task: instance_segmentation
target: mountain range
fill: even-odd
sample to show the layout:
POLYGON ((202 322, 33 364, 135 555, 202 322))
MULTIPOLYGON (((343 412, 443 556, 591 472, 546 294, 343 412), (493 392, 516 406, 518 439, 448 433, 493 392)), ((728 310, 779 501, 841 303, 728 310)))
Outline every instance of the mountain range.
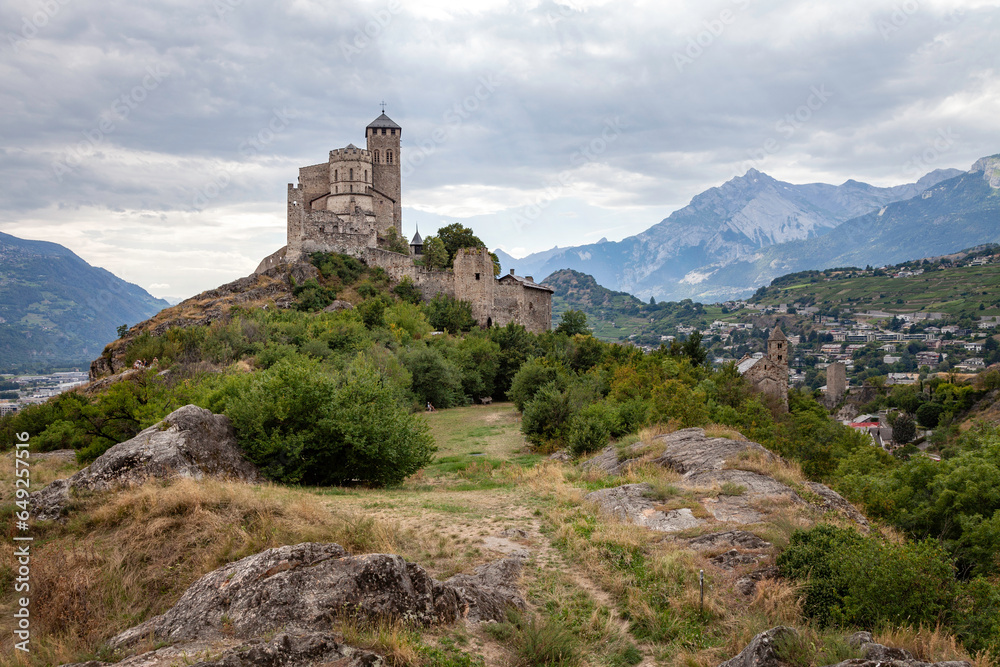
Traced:
POLYGON ((980 159, 969 173, 954 169, 935 170, 914 183, 884 189, 850 179, 839 186, 824 184, 797 185, 777 180, 755 169, 696 196, 691 203, 642 233, 619 241, 552 249, 517 259, 498 251, 501 263, 521 274, 542 278, 560 269, 572 269, 593 275, 601 285, 646 299, 677 300, 687 298, 711 302, 746 296, 773 278, 791 271, 826 268, 846 263, 879 265, 947 252, 998 239, 1000 221, 996 214, 999 157, 980 159))
POLYGON ((123 280, 102 268, 92 266, 68 249, 56 243, 25 240, 0 232, 0 371, 36 372, 55 367, 84 366, 117 336, 116 330, 121 324, 131 325, 146 319, 168 305, 166 301, 154 297, 138 286, 123 280))

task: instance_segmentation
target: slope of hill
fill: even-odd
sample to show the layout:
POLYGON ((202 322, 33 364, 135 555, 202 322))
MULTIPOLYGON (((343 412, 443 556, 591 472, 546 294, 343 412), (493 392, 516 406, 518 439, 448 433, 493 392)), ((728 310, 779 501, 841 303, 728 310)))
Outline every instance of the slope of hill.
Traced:
MULTIPOLYGON (((946 267, 933 260, 919 260, 899 266, 875 271, 845 271, 839 270, 811 271, 789 274, 774 280, 769 287, 759 289, 750 301, 761 305, 798 304, 814 306, 824 310, 833 308, 906 313, 913 312, 940 312, 952 317, 967 317, 994 316, 1000 314, 1000 264, 973 265, 946 267), (908 275, 907 267, 923 273, 908 275)), ((1000 247, 988 246, 982 250, 993 261, 1000 247)))
MULTIPOLYGON (((914 197, 940 182, 960 174, 959 170, 936 170, 916 183, 888 188, 880 188, 850 180, 839 186, 820 184, 796 185, 776 180, 754 169, 744 175, 696 196, 690 204, 644 232, 619 242, 608 242, 550 250, 513 261, 511 265, 521 274, 546 275, 563 268, 571 268, 591 274, 604 286, 627 291, 642 298, 673 299, 705 297, 700 286, 703 267, 726 264, 754 255, 764 248, 777 244, 821 236, 848 220, 896 202, 914 197)), ((761 284, 746 282, 741 286, 743 290, 761 284)))
POLYGON ((46 368, 86 364, 107 343, 115 339, 117 327, 146 319, 167 305, 165 301, 155 298, 136 285, 123 281, 104 269, 90 265, 65 247, 54 243, 23 240, 0 232, 0 370, 32 372, 46 368))

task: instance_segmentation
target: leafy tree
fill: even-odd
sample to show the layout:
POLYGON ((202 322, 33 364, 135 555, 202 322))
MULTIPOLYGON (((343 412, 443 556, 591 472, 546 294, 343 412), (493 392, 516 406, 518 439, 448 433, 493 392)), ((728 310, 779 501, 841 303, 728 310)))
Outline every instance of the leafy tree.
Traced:
POLYGON ((458 363, 462 371, 462 381, 464 393, 475 398, 492 397, 496 391, 495 387, 496 377, 499 370, 501 350, 499 345, 484 334, 469 334, 458 344, 458 363))
POLYGON ((926 428, 931 429, 937 427, 941 415, 943 411, 943 406, 935 402, 926 402, 919 406, 916 411, 916 417, 919 423, 926 428))
POLYGON ((513 401, 517 409, 522 412, 538 391, 544 386, 551 383, 557 383, 557 388, 561 389, 566 386, 568 378, 568 371, 561 363, 542 358, 534 358, 523 364, 514 377, 510 389, 507 394, 509 399, 513 401))
POLYGON ((697 367, 705 363, 707 356, 707 351, 701 346, 702 338, 702 334, 698 331, 694 331, 686 339, 682 347, 683 353, 691 362, 692 366, 697 367))
MULTIPOLYGON (((458 223, 453 223, 438 230, 438 237, 443 243, 448 255, 447 266, 450 267, 454 265, 454 260, 459 250, 463 248, 474 248, 487 247, 472 230, 458 223)), ((494 276, 499 275, 501 270, 499 259, 494 253, 490 253, 494 268, 494 276)))
POLYGON ((313 485, 360 483, 378 486, 397 484, 431 461, 434 445, 426 424, 413 416, 398 402, 396 390, 373 368, 353 368, 336 379, 320 369, 319 362, 301 357, 287 357, 263 372, 233 377, 224 411, 232 420, 241 446, 251 461, 258 465, 266 476, 275 481, 313 485))
POLYGON ((117 327, 117 334, 118 338, 123 338, 128 332, 129 328, 127 324, 122 324, 117 327))
POLYGON ((437 269, 444 269, 449 267, 449 257, 448 252, 443 242, 439 237, 431 236, 424 239, 423 252, 424 265, 428 268, 437 269))
POLYGON ((897 417, 892 426, 893 430, 893 440, 899 444, 906 444, 912 442, 916 434, 916 426, 912 417, 906 413, 902 413, 897 417))
POLYGON ((391 251, 408 255, 410 251, 408 242, 398 234, 395 228, 390 228, 385 232, 384 236, 381 240, 384 248, 391 251))
POLYGON ((307 312, 313 312, 322 310, 329 305, 336 299, 337 293, 335 289, 323 286, 313 277, 301 285, 298 285, 293 288, 293 294, 296 299, 295 307, 299 310, 307 312))
POLYGON ((475 320, 472 315, 472 308, 470 303, 456 299, 440 292, 434 299, 427 303, 426 310, 429 322, 437 331, 448 331, 454 333, 471 330, 476 324, 475 320))
POLYGON ((522 325, 511 322, 503 327, 493 327, 488 330, 488 335, 500 348, 497 373, 495 379, 495 391, 506 396, 510 389, 514 376, 527 360, 536 353, 537 348, 535 337, 522 325))
POLYGON ((586 315, 583 311, 570 309, 564 312, 561 316, 559 325, 554 329, 558 333, 563 333, 572 336, 580 334, 589 334, 590 332, 587 326, 587 320, 586 315))
POLYGON ((435 408, 446 408, 466 404, 461 369, 452 361, 448 359, 437 349, 421 345, 411 349, 402 355, 403 362, 412 377, 411 391, 415 395, 421 406, 431 403, 435 408))
POLYGON ((404 276, 397 286, 395 286, 392 291, 402 300, 409 303, 418 304, 422 301, 422 295, 419 289, 414 282, 409 276, 404 276))

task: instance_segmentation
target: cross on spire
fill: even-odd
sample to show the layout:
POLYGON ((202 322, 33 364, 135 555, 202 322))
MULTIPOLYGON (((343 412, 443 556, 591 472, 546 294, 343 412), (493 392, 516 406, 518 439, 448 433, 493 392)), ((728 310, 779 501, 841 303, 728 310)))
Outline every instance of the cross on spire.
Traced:
POLYGON ((386 104, 384 100, 381 103, 382 112, 384 115, 386 104))

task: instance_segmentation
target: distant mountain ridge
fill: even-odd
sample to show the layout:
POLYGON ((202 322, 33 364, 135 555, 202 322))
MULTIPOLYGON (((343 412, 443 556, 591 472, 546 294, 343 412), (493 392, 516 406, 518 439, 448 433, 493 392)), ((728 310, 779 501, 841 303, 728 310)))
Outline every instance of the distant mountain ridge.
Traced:
POLYGON ((116 328, 122 324, 132 325, 149 317, 168 305, 166 301, 153 297, 140 287, 122 280, 103 268, 93 267, 68 249, 56 243, 25 240, 0 232, 0 370, 33 372, 53 366, 85 365, 109 342, 117 338, 116 328))
POLYGON ((593 275, 602 286, 631 293, 643 299, 728 298, 751 292, 757 285, 750 281, 718 290, 709 278, 725 265, 756 256, 764 249, 784 243, 822 237, 848 220, 876 211, 892 203, 916 197, 937 184, 964 173, 957 169, 935 170, 914 183, 884 189, 850 179, 839 186, 820 184, 797 185, 777 180, 753 168, 745 174, 694 197, 691 203, 642 233, 617 242, 605 242, 567 248, 556 248, 519 259, 498 252, 502 265, 515 268, 518 273, 544 277, 559 269, 572 269, 593 275))

